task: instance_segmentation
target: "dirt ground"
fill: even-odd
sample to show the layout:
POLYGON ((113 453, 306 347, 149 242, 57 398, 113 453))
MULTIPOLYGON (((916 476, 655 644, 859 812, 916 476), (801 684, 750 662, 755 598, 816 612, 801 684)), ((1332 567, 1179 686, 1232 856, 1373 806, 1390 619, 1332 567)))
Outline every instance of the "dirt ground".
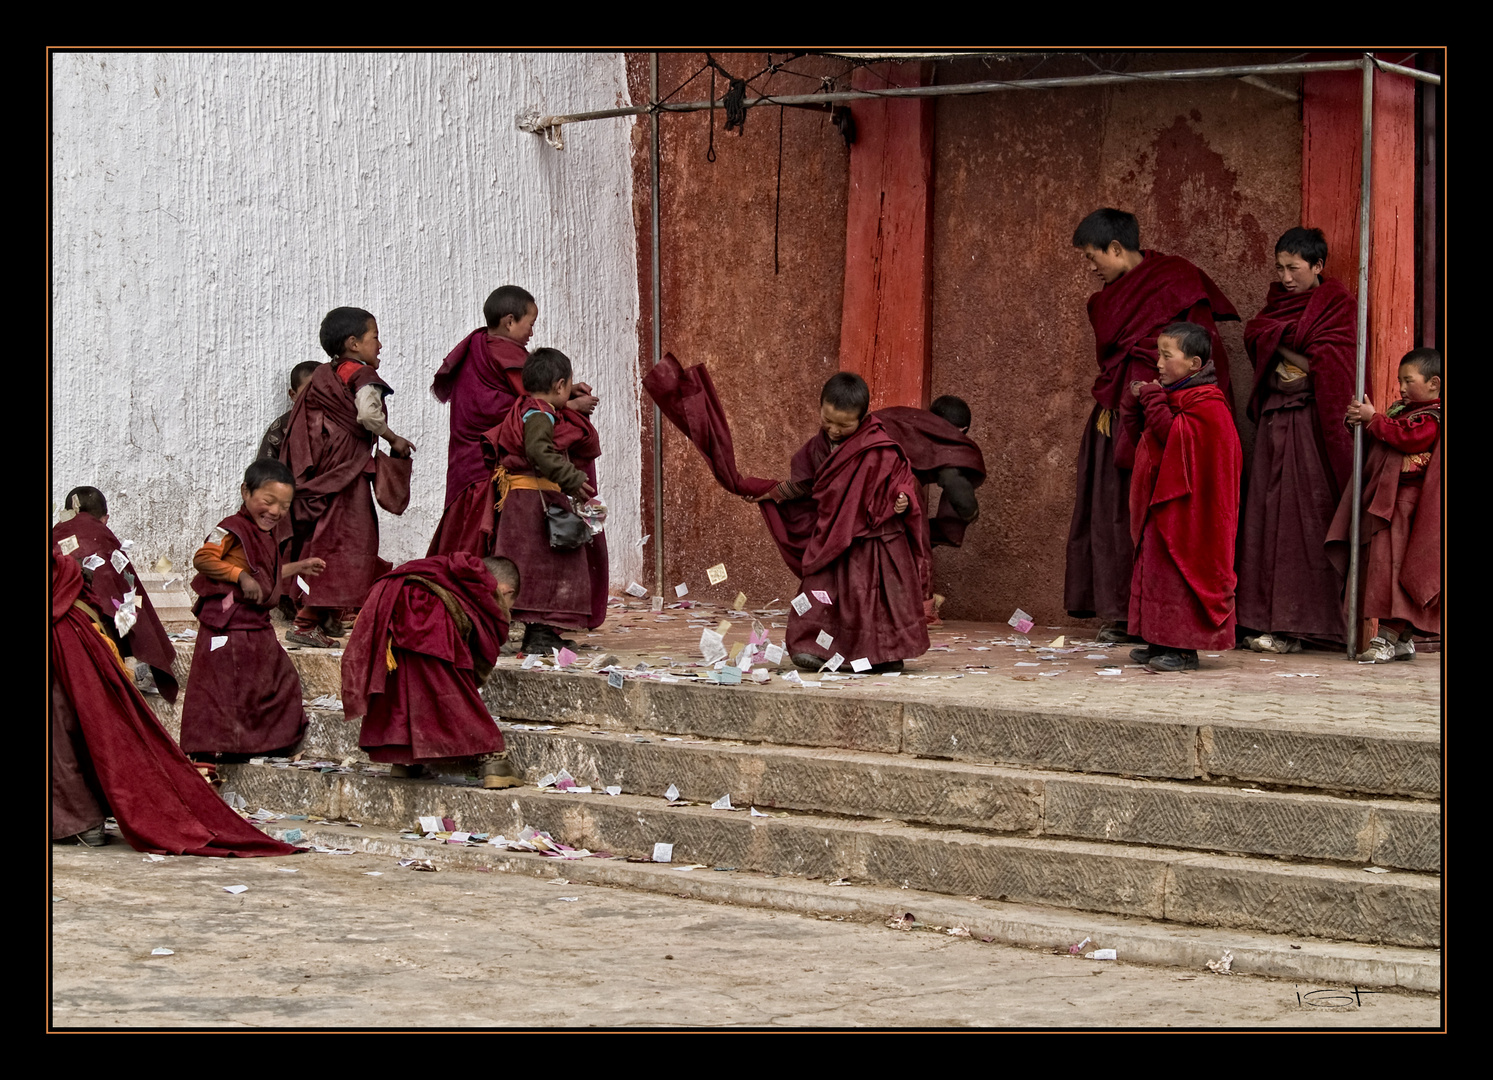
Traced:
POLYGON ((271 859, 168 858, 154 863, 117 840, 103 849, 57 846, 52 851, 51 999, 53 1028, 408 1029, 678 1027, 819 1028, 1085 1027, 1090 1028, 1436 1028, 1442 1023, 1439 998, 1315 985, 1072 958, 922 931, 820 919, 613 888, 558 884, 522 875, 457 869, 418 873, 385 856, 310 854, 271 859))

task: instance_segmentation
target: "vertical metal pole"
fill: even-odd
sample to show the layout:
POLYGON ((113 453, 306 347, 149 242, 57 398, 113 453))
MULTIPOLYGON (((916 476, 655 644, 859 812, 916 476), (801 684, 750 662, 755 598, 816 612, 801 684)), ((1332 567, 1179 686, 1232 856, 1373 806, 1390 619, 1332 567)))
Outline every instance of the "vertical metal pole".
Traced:
MULTIPOLYGON (((1363 400, 1366 380, 1368 301, 1370 249, 1370 219, 1372 168, 1372 124, 1374 65, 1371 55, 1365 52, 1363 60, 1363 96, 1362 165, 1360 199, 1359 269, 1355 390, 1355 400, 1363 400)), ((1359 609, 1359 589, 1363 429, 1361 425, 1354 425, 1352 487, 1346 639, 1348 660, 1356 660, 1358 651, 1359 609)))
MULTIPOLYGON (((656 365, 661 359, 660 209, 659 176, 660 172, 659 111, 654 107, 650 112, 651 142, 651 181, 650 188, 651 210, 650 240, 651 252, 651 290, 652 364, 656 365)), ((662 416, 656 402, 653 407, 653 493, 654 503, 653 540, 655 555, 655 595, 664 596, 664 536, 662 456, 662 416)), ((650 105, 656 106, 658 99, 658 52, 653 52, 650 61, 650 105)))

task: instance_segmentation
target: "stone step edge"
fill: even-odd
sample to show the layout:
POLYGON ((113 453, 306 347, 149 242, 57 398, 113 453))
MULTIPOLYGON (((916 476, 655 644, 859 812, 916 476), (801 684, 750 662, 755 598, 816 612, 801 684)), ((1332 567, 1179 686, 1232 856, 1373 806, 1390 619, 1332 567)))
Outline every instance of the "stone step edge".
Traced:
MULTIPOLYGON (((1120 962, 1194 970, 1204 977, 1214 977, 1204 965, 1230 951, 1235 973, 1340 986, 1374 986, 1427 994, 1441 993, 1441 950, 1371 945, 1167 924, 1138 917, 1117 917, 1006 902, 961 900, 941 894, 868 885, 835 886, 752 871, 677 870, 662 864, 636 864, 617 859, 560 860, 533 854, 401 839, 396 832, 376 827, 343 830, 299 823, 304 837, 296 843, 346 848, 393 858, 428 858, 444 869, 488 869, 543 878, 562 877, 575 884, 620 887, 747 907, 758 907, 810 916, 835 916, 877 923, 910 911, 926 926, 965 927, 974 938, 990 938, 992 942, 1045 951, 1092 937, 1085 949, 1115 948, 1120 962)), ((289 826, 269 826, 268 833, 281 838, 289 826)))

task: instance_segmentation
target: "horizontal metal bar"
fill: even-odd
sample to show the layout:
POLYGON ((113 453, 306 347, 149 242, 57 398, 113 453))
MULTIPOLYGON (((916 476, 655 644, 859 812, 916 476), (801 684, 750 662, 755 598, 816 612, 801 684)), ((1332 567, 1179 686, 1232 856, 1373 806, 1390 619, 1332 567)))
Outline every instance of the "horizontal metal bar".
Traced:
MULTIPOLYGON (((746 107, 765 105, 812 105, 878 98, 915 98, 980 94, 1011 90, 1039 90, 1087 86, 1223 78, 1239 78, 1258 75, 1361 70, 1362 60, 1343 60, 1249 65, 1125 73, 1109 73, 1039 79, 995 81, 915 87, 889 87, 885 89, 790 95, 764 95, 744 101, 746 107)), ((560 115, 521 118, 518 125, 524 131, 538 132, 564 124, 649 113, 654 109, 648 104, 560 115)), ((661 102, 655 107, 662 112, 689 112, 725 107, 723 99, 676 103, 661 102)), ((1378 68, 1440 86, 1439 75, 1377 60, 1378 68)))

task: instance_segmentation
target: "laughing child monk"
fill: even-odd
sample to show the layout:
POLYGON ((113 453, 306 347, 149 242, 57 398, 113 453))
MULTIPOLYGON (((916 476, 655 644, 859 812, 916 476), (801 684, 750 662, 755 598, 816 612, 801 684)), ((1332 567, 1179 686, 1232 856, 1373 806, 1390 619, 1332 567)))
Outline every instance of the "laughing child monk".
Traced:
MULTIPOLYGON (((1407 353, 1399 367, 1400 400, 1381 415, 1368 400, 1352 402, 1347 408, 1346 423, 1363 426, 1372 440, 1363 471, 1360 543, 1369 545, 1368 558, 1359 560, 1365 585, 1360 616, 1379 619, 1378 633, 1358 656, 1359 661, 1414 660, 1413 632, 1439 636, 1441 587, 1440 526, 1442 360, 1436 349, 1420 348, 1407 353)), ((1345 493, 1327 538, 1335 563, 1346 571, 1352 492, 1345 493)))
POLYGON ((513 610, 513 616, 526 624, 521 651, 543 653, 574 644, 560 636, 558 628, 581 628, 593 625, 593 583, 585 545, 562 552, 549 546, 546 515, 548 507, 570 510, 570 499, 595 496, 595 489, 567 451, 557 446, 557 417, 572 395, 572 368, 568 356, 554 348, 535 349, 523 366, 524 395, 513 406, 497 431, 499 513, 493 553, 514 562, 524 584, 524 597, 513 610))
POLYGON ((927 531, 919 501, 918 483, 904 453, 875 415, 867 416, 871 393, 861 376, 843 372, 829 378, 821 392, 820 430, 793 458, 791 477, 754 501, 788 502, 812 499, 813 530, 803 549, 801 593, 812 603, 801 615, 796 607, 788 618, 787 645, 795 665, 816 669, 837 653, 847 662, 868 659, 876 671, 902 670, 904 660, 923 655, 929 644, 923 602, 930 566, 927 531), (813 596, 817 590, 831 598, 828 605, 813 596), (821 645, 821 633, 831 640, 821 645))
POLYGON ((1147 644, 1130 652, 1133 659, 1160 673, 1197 669, 1197 650, 1233 648, 1235 627, 1235 551, 1242 452, 1230 408, 1217 382, 1210 356, 1210 334, 1199 325, 1183 322, 1167 325, 1158 337, 1157 381, 1148 383, 1133 381, 1129 390, 1141 408, 1122 411, 1123 439, 1135 448, 1129 508, 1131 531, 1135 546, 1129 597, 1129 630, 1147 644))
POLYGON ((300 742, 306 726, 299 679, 268 618, 280 595, 282 578, 319 575, 326 565, 317 557, 282 564, 273 532, 290 510, 295 488, 288 467, 272 459, 258 459, 247 468, 241 488, 242 505, 236 513, 222 520, 195 554, 192 587, 199 597, 193 611, 200 623, 182 713, 180 746, 188 754, 204 761, 220 754, 247 755, 290 751, 300 742))

